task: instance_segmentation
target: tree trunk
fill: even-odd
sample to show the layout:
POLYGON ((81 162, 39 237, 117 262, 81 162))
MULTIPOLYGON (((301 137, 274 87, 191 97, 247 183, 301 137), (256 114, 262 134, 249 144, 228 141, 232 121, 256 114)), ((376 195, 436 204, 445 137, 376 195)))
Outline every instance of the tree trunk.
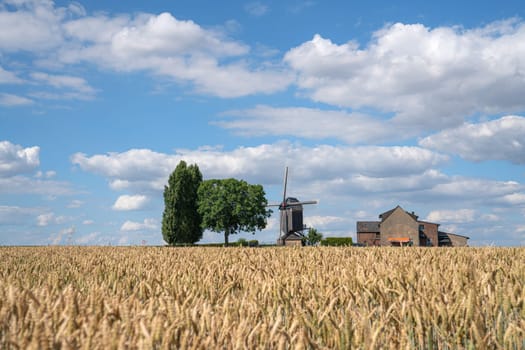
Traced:
POLYGON ((225 243, 226 248, 229 244, 228 237, 229 239, 229 229, 225 229, 224 235, 225 243))

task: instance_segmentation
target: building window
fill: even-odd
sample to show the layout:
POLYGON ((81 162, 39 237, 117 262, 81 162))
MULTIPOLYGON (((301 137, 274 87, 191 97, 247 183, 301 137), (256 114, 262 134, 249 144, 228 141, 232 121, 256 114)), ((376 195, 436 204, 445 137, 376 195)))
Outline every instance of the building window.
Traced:
POLYGON ((419 227, 419 231, 424 231, 425 229, 425 228, 424 224, 420 224, 419 227))

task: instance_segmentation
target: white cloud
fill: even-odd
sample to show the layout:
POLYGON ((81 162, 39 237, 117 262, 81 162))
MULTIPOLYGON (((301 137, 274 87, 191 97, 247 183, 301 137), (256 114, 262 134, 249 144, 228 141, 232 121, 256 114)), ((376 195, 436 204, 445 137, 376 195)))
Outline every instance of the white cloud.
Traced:
POLYGON ((148 197, 144 195, 121 195, 117 199, 112 208, 118 211, 122 211, 139 210, 144 208, 149 201, 148 197))
POLYGON ((178 81, 192 82, 198 92, 207 93, 223 97, 234 97, 257 93, 270 93, 283 90, 292 82, 292 75, 278 68, 273 68, 262 65, 254 70, 242 60, 234 59, 249 53, 249 47, 226 37, 218 31, 204 29, 192 21, 179 20, 168 13, 154 15, 141 13, 132 18, 123 16, 109 17, 101 15, 82 18, 65 23, 64 28, 76 45, 65 46, 59 53, 59 59, 66 64, 88 61, 120 71, 148 71, 161 76, 171 77, 178 81), (228 59, 229 63, 222 63, 223 59, 228 59))
POLYGON ((370 107, 395 114, 394 122, 401 124, 435 128, 458 125, 468 116, 477 113, 496 113, 523 110, 525 103, 522 97, 525 93, 525 82, 523 78, 525 62, 525 24, 517 20, 491 23, 483 28, 467 30, 456 27, 442 27, 431 29, 419 24, 410 25, 399 23, 390 25, 374 33, 373 41, 363 48, 353 41, 340 45, 318 35, 310 41, 288 51, 284 59, 299 75, 298 86, 306 91, 313 100, 353 108, 370 107))
POLYGON ((7 71, 2 67, 0 65, 0 84, 19 84, 23 82, 23 80, 18 77, 13 72, 7 71))
POLYGON ((15 193, 20 194, 25 193, 29 194, 50 195, 63 195, 72 194, 73 192, 69 184, 63 182, 48 180, 56 174, 54 171, 47 171, 45 174, 38 170, 33 178, 21 174, 33 172, 40 164, 39 153, 41 149, 37 146, 29 147, 25 148, 19 145, 15 145, 8 141, 0 141, 0 193, 15 193))
POLYGON ((474 161, 493 160, 508 160, 517 164, 525 164, 525 118, 518 116, 507 116, 496 120, 475 124, 466 123, 459 127, 442 131, 434 135, 428 136, 420 141, 421 146, 445 152, 458 154, 463 158, 474 161))
POLYGON ((0 205, 0 225, 25 224, 30 221, 34 220, 35 215, 42 212, 42 209, 36 208, 14 206, 10 206, 0 205))
POLYGON ((122 225, 120 230, 125 232, 130 231, 152 230, 154 230, 158 228, 158 224, 156 220, 151 218, 147 218, 145 219, 144 219, 143 223, 130 221, 127 221, 122 225))
POLYGON ((34 179, 24 176, 13 176, 5 178, 0 177, 0 193, 23 194, 30 194, 51 196, 56 197, 54 196, 70 195, 75 193, 70 184, 65 182, 48 180, 34 179))
POLYGON ((472 209, 459 209, 457 210, 435 210, 430 212, 427 216, 425 220, 432 222, 441 223, 448 223, 446 224, 455 223, 465 223, 474 221, 475 217, 475 211, 472 209))
POLYGON ((310 227, 321 229, 332 226, 332 225, 337 224, 343 223, 347 221, 347 219, 341 217, 333 216, 325 216, 313 215, 311 216, 305 216, 304 221, 307 226, 310 227))
POLYGON ((493 222, 500 221, 501 219, 500 215, 492 214, 488 213, 490 214, 485 214, 481 215, 481 219, 489 222, 493 222))
POLYGON ((259 183, 280 183, 282 179, 282 170, 285 165, 293 165, 294 175, 303 180, 310 179, 347 177, 353 175, 389 177, 421 173, 448 160, 445 156, 417 147, 340 147, 325 145, 314 147, 308 147, 282 142, 274 144, 267 144, 254 147, 241 147, 231 151, 226 151, 210 148, 203 148, 195 150, 180 150, 174 154, 164 154, 145 149, 135 149, 124 152, 89 156, 79 153, 72 156, 71 161, 83 170, 103 175, 108 178, 113 189, 155 190, 160 191, 166 183, 169 175, 181 159, 191 164, 196 163, 207 178, 228 177, 246 178, 259 183), (142 169, 138 173, 135 169, 142 169))
MULTIPOLYGON (((197 92, 222 97, 235 97, 259 93, 271 93, 284 90, 293 80, 293 75, 281 67, 276 67, 268 62, 250 62, 244 59, 251 49, 247 46, 226 36, 220 30, 206 29, 191 20, 179 20, 169 13, 154 14, 137 13, 132 16, 126 15, 87 14, 81 6, 56 7, 52 1, 30 2, 11 2, 12 11, 0 7, 0 52, 26 51, 35 55, 38 64, 56 68, 84 62, 121 72, 146 71, 154 75, 171 78, 177 82, 191 83, 197 92), (20 27, 19 23, 27 24, 20 27)), ((94 92, 82 78, 37 73, 34 78, 45 81, 57 87, 76 87, 71 93, 34 92, 32 97, 44 99, 79 99, 92 97, 94 92)), ((4 100, 9 99, 13 104, 15 96, 4 96, 4 100)), ((29 103, 28 98, 24 101, 19 98, 18 103, 29 103)))
POLYGON ((254 16, 262 16, 268 12, 268 6, 257 1, 253 2, 252 2, 245 4, 244 8, 248 13, 254 16))
POLYGON ((9 52, 22 51, 38 52, 50 50, 60 45, 63 39, 60 23, 66 14, 66 9, 62 8, 55 8, 53 1, 45 0, 40 1, 9 1, 9 5, 12 6, 12 10, 6 10, 4 5, 0 10, 0 50, 9 52))
POLYGON ((21 96, 12 94, 4 93, 0 93, 0 106, 13 107, 23 106, 30 105, 34 103, 34 101, 28 98, 21 96))
POLYGON ((55 220, 55 216, 54 213, 46 213, 37 216, 37 225, 40 226, 47 226, 55 220))
POLYGON ((10 176, 23 173, 31 172, 40 165, 39 154, 40 148, 36 146, 25 148, 19 145, 15 145, 8 141, 0 141, 0 176, 10 176))
POLYGON ((51 242, 51 244, 56 245, 62 243, 66 243, 69 244, 73 243, 72 238, 76 231, 76 228, 73 226, 66 228, 59 231, 56 235, 52 235, 50 238, 51 242), (65 242, 62 240, 66 238, 65 242))
POLYGON ((503 202, 513 205, 525 205, 525 193, 514 192, 506 195, 503 198, 503 202))
POLYGON ((99 243, 104 239, 99 236, 101 236, 101 232, 93 232, 86 235, 76 238, 75 243, 78 244, 82 245, 89 244, 95 244, 99 243))
POLYGON ((37 216, 37 225, 43 227, 48 226, 52 224, 58 224, 58 225, 73 221, 75 219, 74 218, 61 215, 57 216, 53 213, 52 212, 48 212, 37 216))
POLYGON ((81 223, 84 225, 90 225, 94 224, 94 221, 92 220, 85 220, 81 223))
POLYGON ((52 178, 56 176, 56 172, 54 171, 46 171, 45 173, 41 171, 37 171, 34 177, 37 178, 46 178, 48 179, 52 178))
POLYGON ((42 72, 36 72, 31 74, 31 76, 36 82, 47 85, 57 90, 54 92, 47 91, 43 92, 35 92, 31 93, 31 97, 46 99, 73 99, 88 100, 94 98, 95 94, 95 89, 89 85, 85 79, 78 77, 66 75, 54 75, 42 72))
POLYGON ((317 188, 316 192, 323 193, 331 193, 337 196, 350 196, 353 194, 367 195, 374 194, 397 193, 398 195, 403 192, 409 193, 430 190, 441 184, 449 183, 450 179, 447 176, 436 170, 428 170, 421 173, 411 174, 384 174, 380 176, 357 174, 350 174, 325 181, 318 181, 313 184, 317 188))
POLYGON ((36 72, 31 75, 33 79, 44 82, 49 85, 56 88, 71 88, 80 92, 91 94, 94 92, 93 88, 88 85, 85 79, 77 77, 65 75, 53 75, 46 73, 40 72, 36 72))
POLYGON ((242 135, 251 136, 271 135, 284 136, 289 135, 312 139, 320 139, 335 138, 350 144, 354 144, 366 142, 373 142, 377 143, 389 139, 401 139, 411 137, 414 133, 408 129, 394 128, 389 122, 358 113, 350 113, 340 110, 327 110, 299 107, 277 108, 263 105, 259 105, 252 109, 226 111, 223 115, 236 117, 232 120, 224 120, 215 123, 220 126, 229 129, 238 130, 242 135))
MULTIPOLYGON (((499 201, 509 205, 513 202, 505 200, 511 196, 515 196, 518 192, 523 191, 524 186, 514 181, 499 181, 460 177, 451 177, 445 182, 438 184, 427 193, 427 195, 437 198, 457 199, 462 201, 471 200, 479 200, 485 203, 493 202, 494 203, 499 201)), ((519 194, 515 199, 519 199, 519 194)))
POLYGON ((83 201, 79 200, 72 200, 68 205, 67 207, 70 208, 77 208, 81 207, 84 203, 83 201))

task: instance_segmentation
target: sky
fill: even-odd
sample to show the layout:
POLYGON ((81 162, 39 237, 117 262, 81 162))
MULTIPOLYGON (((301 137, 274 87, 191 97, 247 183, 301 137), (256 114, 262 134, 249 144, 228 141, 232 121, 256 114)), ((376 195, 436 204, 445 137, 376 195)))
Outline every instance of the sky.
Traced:
MULTIPOLYGON (((308 0, 256 1, 96 1, 0 0, 0 245, 160 245, 164 185, 180 160, 198 165, 205 179, 233 177, 264 186, 269 203, 281 200, 284 168, 289 167, 288 194, 303 200, 319 200, 317 205, 304 206, 304 221, 326 236, 356 236, 356 221, 378 220, 378 215, 398 205, 427 221, 439 223, 441 230, 468 236, 470 246, 519 246, 525 244, 525 5, 522 0, 476 1, 312 1, 308 0)), ((273 244, 278 236, 278 212, 273 212, 266 229, 255 234, 242 233, 229 238, 231 242, 243 237, 273 244)), ((206 231, 201 242, 222 242, 223 234, 206 231)))

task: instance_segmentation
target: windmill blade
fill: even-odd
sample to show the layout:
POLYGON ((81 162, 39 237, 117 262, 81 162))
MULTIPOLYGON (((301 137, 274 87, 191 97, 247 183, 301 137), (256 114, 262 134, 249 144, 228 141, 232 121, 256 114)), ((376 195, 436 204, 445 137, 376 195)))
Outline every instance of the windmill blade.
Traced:
POLYGON ((267 204, 266 207, 277 207, 281 206, 282 203, 270 203, 272 204, 267 204))
POLYGON ((293 202, 287 203, 288 208, 289 207, 294 206, 304 205, 313 204, 318 204, 318 202, 317 200, 313 200, 311 201, 307 201, 293 202))
POLYGON ((284 187, 283 194, 283 200, 282 202, 285 207, 286 205, 286 199, 287 181, 288 172, 288 168, 286 165, 285 170, 284 180, 284 184, 283 189, 284 187))

